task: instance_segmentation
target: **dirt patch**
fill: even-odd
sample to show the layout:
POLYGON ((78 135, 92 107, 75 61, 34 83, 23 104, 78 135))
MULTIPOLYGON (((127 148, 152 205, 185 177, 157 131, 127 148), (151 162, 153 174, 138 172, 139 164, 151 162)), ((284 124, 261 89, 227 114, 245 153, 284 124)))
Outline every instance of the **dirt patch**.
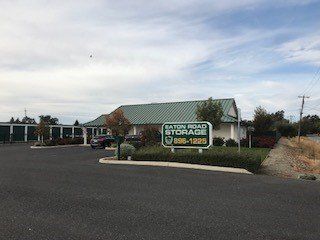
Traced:
POLYGON ((269 155, 263 163, 261 172, 264 174, 282 177, 287 178, 298 178, 300 174, 314 174, 320 180, 320 161, 315 157, 316 155, 310 155, 310 152, 314 152, 313 147, 314 147, 313 143, 307 143, 307 139, 303 145, 299 145, 295 139, 290 140, 286 138, 281 138, 277 144, 276 144, 275 148, 271 150, 269 155), (312 148, 308 149, 307 146, 312 146, 312 148), (311 156, 314 158, 309 158, 311 156))

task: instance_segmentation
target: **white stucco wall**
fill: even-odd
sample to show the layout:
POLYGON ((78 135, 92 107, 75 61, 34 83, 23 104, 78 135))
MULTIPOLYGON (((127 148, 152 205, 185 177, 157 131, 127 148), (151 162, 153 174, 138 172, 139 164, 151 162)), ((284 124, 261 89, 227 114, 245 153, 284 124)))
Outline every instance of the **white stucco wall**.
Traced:
POLYGON ((220 126, 219 130, 213 130, 213 137, 219 137, 223 138, 227 140, 227 139, 231 138, 231 124, 226 123, 222 123, 220 126))
MULTIPOLYGON (((132 125, 134 126, 130 129, 128 134, 130 135, 134 135, 138 134, 142 131, 144 130, 145 125, 132 125)), ((151 125, 155 127, 161 132, 162 125, 151 125)))
MULTIPOLYGON (((237 140, 238 136, 238 129, 237 124, 226 123, 222 123, 219 130, 213 130, 213 137, 220 137, 225 139, 226 140, 230 139, 231 138, 235 140, 237 140)), ((246 128, 242 126, 241 125, 240 132, 240 137, 241 139, 246 138, 246 128)))
POLYGON ((229 111, 228 114, 230 116, 237 118, 237 115, 236 110, 234 106, 232 106, 229 111))

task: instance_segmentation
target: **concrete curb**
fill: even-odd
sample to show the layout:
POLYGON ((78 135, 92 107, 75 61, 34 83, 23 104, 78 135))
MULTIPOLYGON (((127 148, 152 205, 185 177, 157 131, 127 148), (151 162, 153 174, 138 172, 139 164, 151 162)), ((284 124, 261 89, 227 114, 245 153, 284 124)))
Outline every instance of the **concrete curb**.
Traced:
POLYGON ((116 149, 118 148, 109 147, 105 147, 105 150, 112 151, 118 150, 116 149))
POLYGON ((216 171, 233 173, 252 174, 252 173, 244 169, 240 168, 223 167, 215 166, 202 165, 196 164, 192 164, 173 162, 164 162, 148 161, 144 161, 114 160, 109 160, 104 158, 100 158, 102 159, 99 159, 99 163, 107 164, 124 165, 128 165, 149 166, 154 166, 171 167, 178 168, 195 169, 199 170, 216 171))
POLYGON ((88 143, 87 145, 81 144, 76 144, 74 145, 65 145, 49 146, 32 146, 29 148, 34 149, 42 149, 55 148, 59 148, 72 147, 79 146, 86 147, 90 147, 90 146, 88 143))

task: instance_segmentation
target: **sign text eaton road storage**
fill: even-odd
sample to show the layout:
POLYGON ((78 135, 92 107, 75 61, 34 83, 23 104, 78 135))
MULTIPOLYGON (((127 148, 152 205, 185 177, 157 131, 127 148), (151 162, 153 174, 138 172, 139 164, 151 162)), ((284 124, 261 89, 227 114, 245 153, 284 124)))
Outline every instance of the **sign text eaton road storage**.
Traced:
POLYGON ((172 123, 168 122, 163 124, 162 129, 162 143, 164 147, 179 148, 208 148, 212 143, 212 125, 208 122, 182 122, 172 123))

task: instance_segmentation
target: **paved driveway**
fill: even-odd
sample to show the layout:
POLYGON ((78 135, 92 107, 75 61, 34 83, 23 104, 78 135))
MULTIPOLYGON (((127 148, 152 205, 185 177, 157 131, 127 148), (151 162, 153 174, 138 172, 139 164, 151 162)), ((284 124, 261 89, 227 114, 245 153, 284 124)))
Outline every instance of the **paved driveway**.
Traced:
POLYGON ((110 166, 98 164, 98 158, 107 155, 103 149, 95 151, 85 147, 78 147, 36 150, 24 145, 0 146, 0 239, 175 239, 320 239, 319 217, 320 213, 320 183, 283 179, 265 176, 257 176, 183 169, 152 167, 120 166, 110 166))

